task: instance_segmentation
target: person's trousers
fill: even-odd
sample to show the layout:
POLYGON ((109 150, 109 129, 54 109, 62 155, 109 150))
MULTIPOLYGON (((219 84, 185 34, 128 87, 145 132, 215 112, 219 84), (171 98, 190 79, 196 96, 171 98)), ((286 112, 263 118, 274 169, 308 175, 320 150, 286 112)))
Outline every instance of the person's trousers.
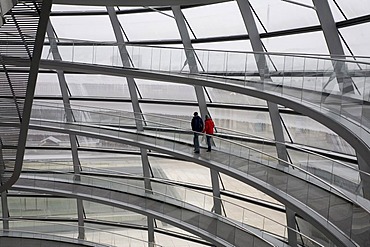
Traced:
POLYGON ((212 137, 211 135, 207 135, 206 138, 208 149, 208 151, 211 151, 212 137))
POLYGON ((199 143, 199 133, 194 133, 193 141, 194 145, 194 150, 195 152, 199 152, 200 148, 199 143))

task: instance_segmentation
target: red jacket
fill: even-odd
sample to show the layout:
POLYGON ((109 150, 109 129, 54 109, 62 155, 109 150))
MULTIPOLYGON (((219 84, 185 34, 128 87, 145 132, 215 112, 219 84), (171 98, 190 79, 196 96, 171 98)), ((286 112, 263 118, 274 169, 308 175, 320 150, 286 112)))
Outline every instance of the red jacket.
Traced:
POLYGON ((204 132, 207 134, 213 134, 214 132, 214 125, 215 127, 213 120, 210 118, 209 118, 205 120, 205 127, 203 131, 204 132))

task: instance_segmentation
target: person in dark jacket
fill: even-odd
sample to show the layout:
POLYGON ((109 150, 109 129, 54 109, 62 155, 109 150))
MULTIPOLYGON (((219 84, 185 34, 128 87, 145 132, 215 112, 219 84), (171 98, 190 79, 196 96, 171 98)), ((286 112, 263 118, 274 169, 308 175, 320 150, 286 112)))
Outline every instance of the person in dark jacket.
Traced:
POLYGON ((203 132, 207 134, 206 136, 207 144, 208 147, 207 152, 211 152, 212 136, 214 133, 214 125, 215 127, 213 120, 207 114, 205 117, 205 127, 203 131, 203 132))
POLYGON ((199 139, 199 132, 202 132, 203 130, 203 121, 199 115, 198 116, 198 112, 194 112, 193 117, 191 123, 192 130, 194 131, 193 144, 194 142, 194 153, 198 153, 200 152, 199 139))

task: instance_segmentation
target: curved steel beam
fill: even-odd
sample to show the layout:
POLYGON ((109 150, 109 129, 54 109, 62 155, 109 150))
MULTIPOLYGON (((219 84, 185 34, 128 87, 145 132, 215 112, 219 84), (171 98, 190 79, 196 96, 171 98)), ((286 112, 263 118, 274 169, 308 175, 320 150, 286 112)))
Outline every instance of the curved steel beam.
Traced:
MULTIPOLYGON (((279 96, 259 91, 254 88, 242 88, 237 86, 224 84, 213 81, 209 81, 199 78, 194 78, 142 71, 136 69, 118 68, 113 68, 108 66, 104 66, 51 61, 42 61, 40 66, 47 69, 60 68, 66 71, 111 75, 116 76, 130 76, 145 79, 147 79, 194 85, 194 84, 222 89, 239 93, 250 95, 254 97, 265 99, 284 105, 297 111, 302 112, 315 119, 320 119, 326 125, 329 123, 334 125, 337 131, 339 127, 348 132, 349 137, 358 142, 364 147, 365 152, 368 152, 366 145, 359 140, 348 127, 337 122, 336 119, 331 119, 319 112, 309 107, 279 96)), ((338 246, 350 246, 354 244, 334 227, 330 225, 320 216, 316 212, 302 204, 301 202, 295 201, 288 195, 282 195, 280 190, 271 186, 261 185, 260 180, 255 178, 245 177, 245 174, 237 174, 237 171, 231 171, 219 165, 216 169, 228 175, 233 176, 238 179, 249 184, 271 196, 290 207, 304 218, 309 220, 313 225, 332 239, 338 246)), ((156 150, 176 157, 189 160, 207 167, 217 165, 186 155, 175 154, 170 150, 156 150)), ((133 145, 155 150, 159 148, 142 143, 134 142, 128 145, 133 145)), ((18 64, 25 60, 20 59, 14 59, 13 62, 18 64)), ((106 138, 110 139, 113 137, 99 136, 100 140, 106 138)), ((72 130, 66 130, 66 133, 74 132, 72 130)), ((93 135, 90 132, 84 134, 93 135)), ((112 141, 121 141, 119 140, 109 140, 112 141)))
POLYGON ((16 182, 20 175, 25 151, 26 142, 28 131, 28 126, 30 118, 34 94, 38 73, 39 68, 39 64, 43 47, 44 39, 52 3, 51 1, 43 1, 42 9, 41 9, 39 21, 31 61, 28 61, 28 67, 30 68, 27 85, 26 93, 24 102, 22 118, 21 123, 22 127, 21 127, 18 139, 18 145, 15 162, 14 170, 10 178, 4 183, 0 187, 0 193, 8 189, 16 182))
MULTIPOLYGON (((266 100, 285 106, 313 119, 324 125, 336 133, 349 143, 362 157, 369 157, 370 153, 370 134, 362 130, 355 124, 343 118, 338 120, 338 116, 329 112, 324 112, 323 109, 317 109, 285 97, 265 92, 256 88, 248 87, 240 87, 215 81, 204 79, 200 76, 194 77, 176 75, 144 71, 138 69, 120 68, 116 68, 108 66, 84 64, 42 60, 39 67, 46 69, 57 69, 61 67, 66 71, 93 74, 101 74, 121 77, 126 76, 131 76, 136 78, 161 81, 182 84, 197 85, 220 89, 247 95, 266 100)), ((13 62, 7 60, 8 63, 19 64, 28 63, 23 59, 12 59, 13 62)), ((370 166, 369 160, 367 165, 370 166)))
MULTIPOLYGON (((258 244, 254 246, 275 246, 255 235, 251 231, 232 223, 222 216, 203 210, 199 210, 199 208, 183 202, 167 198, 165 202, 163 200, 163 195, 157 194, 146 193, 142 190, 129 189, 128 191, 123 191, 95 186, 81 182, 71 183, 71 180, 58 179, 52 180, 44 179, 41 177, 38 179, 21 177, 12 189, 23 191, 40 192, 44 193, 81 199, 112 206, 155 218, 201 237, 217 246, 244 246, 247 240, 258 244)), ((275 241, 275 245, 280 241, 275 241)))
POLYGON ((354 246, 356 245, 334 226, 328 223, 326 219, 310 208, 304 203, 293 198, 289 195, 284 193, 279 189, 266 183, 261 183, 261 180, 248 174, 241 172, 234 168, 228 167, 217 162, 201 158, 198 156, 182 152, 175 152, 171 149, 164 147, 160 147, 140 141, 135 140, 130 140, 120 137, 100 133, 96 133, 89 131, 84 131, 80 129, 71 129, 56 127, 50 127, 34 125, 30 125, 32 129, 52 132, 67 133, 71 133, 88 137, 110 141, 152 150, 172 156, 182 160, 186 160, 218 171, 252 186, 257 189, 265 193, 291 208, 332 240, 337 246, 354 246))

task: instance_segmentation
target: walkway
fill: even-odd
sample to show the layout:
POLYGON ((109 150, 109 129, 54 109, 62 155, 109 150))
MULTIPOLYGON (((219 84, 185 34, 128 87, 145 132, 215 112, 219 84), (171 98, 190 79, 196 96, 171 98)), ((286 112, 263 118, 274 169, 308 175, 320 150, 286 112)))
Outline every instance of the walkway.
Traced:
POLYGON ((242 226, 235 223, 222 216, 218 215, 167 196, 163 194, 153 193, 146 191, 142 188, 130 186, 91 177, 85 177, 81 176, 81 181, 75 181, 72 174, 56 174, 55 177, 22 176, 12 188, 16 190, 41 193, 44 193, 81 199, 125 209, 141 214, 147 215, 168 223, 201 237, 217 246, 245 246, 245 242, 252 243, 252 246, 260 247, 267 246, 285 246, 285 244, 272 237, 266 236, 272 243, 262 239, 263 233, 246 225, 242 226))
POLYGON ((183 140, 189 139, 189 134, 183 133, 174 133, 173 139, 161 133, 151 133, 131 131, 120 129, 82 124, 72 124, 39 120, 30 125, 30 129, 56 132, 69 133, 135 146, 163 153, 215 169, 250 185, 260 190, 292 208, 301 216, 325 233, 338 241, 337 245, 352 246, 353 244, 345 235, 350 236, 357 242, 365 241, 369 236, 362 236, 370 229, 368 224, 363 224, 363 220, 370 218, 370 214, 365 210, 349 200, 343 199, 344 196, 320 180, 302 171, 281 165, 277 160, 270 157, 263 157, 260 152, 225 141, 217 144, 218 148, 209 153, 202 152, 198 155, 193 153, 193 147, 183 140), (344 231, 340 233, 334 226, 344 231), (340 201, 341 207, 337 207, 340 201))

